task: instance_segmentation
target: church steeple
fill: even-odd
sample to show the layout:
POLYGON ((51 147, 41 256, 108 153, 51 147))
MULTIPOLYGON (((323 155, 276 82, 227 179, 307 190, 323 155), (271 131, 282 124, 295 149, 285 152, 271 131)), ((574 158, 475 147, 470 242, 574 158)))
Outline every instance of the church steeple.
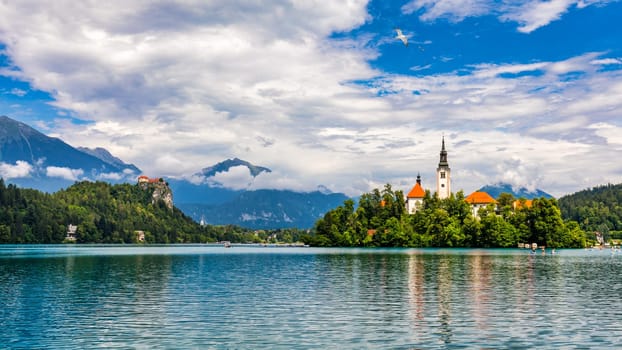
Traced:
POLYGON ((437 194, 440 199, 448 198, 451 193, 451 186, 450 169, 448 163, 447 156, 447 152, 445 148, 444 136, 443 134, 442 141, 442 145, 440 153, 440 159, 439 164, 437 170, 437 194))
POLYGON ((447 152, 445 148, 444 135, 442 138, 442 148, 440 152, 440 155, 439 168, 442 167, 448 167, 447 154, 447 152))

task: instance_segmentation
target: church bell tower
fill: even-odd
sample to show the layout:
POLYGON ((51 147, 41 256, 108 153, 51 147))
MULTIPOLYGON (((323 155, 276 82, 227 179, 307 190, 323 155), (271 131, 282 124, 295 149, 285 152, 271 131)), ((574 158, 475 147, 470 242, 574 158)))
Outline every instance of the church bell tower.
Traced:
POLYGON ((439 164, 437 170, 437 187, 436 191, 440 199, 444 199, 449 197, 451 193, 451 183, 450 170, 447 159, 447 152, 445 148, 444 135, 442 141, 442 146, 440 154, 440 159, 439 164))

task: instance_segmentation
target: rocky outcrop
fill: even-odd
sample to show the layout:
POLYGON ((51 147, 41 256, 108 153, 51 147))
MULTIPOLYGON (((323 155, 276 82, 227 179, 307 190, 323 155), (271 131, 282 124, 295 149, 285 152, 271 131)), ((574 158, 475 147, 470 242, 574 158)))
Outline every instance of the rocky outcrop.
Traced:
POLYGON ((152 204, 154 204, 161 200, 165 203, 168 208, 172 210, 173 208, 173 195, 171 190, 165 182, 160 185, 156 185, 153 192, 152 197, 152 204))
POLYGON ((162 178, 158 179, 153 179, 143 180, 147 177, 139 177, 139 186, 144 190, 152 190, 152 204, 157 204, 160 200, 164 202, 167 207, 172 210, 173 208, 173 195, 172 191, 168 185, 162 178))

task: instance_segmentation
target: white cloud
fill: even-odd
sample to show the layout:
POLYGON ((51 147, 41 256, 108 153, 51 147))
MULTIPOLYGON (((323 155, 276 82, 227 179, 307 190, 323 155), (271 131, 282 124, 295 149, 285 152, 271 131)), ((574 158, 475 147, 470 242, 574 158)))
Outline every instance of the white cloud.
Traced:
POLYGON ((16 88, 12 88, 14 89, 11 89, 10 93, 17 96, 22 97, 26 95, 27 93, 27 91, 20 89, 16 88))
MULTIPOLYGON (((134 179, 135 181, 136 176, 127 176, 131 174, 125 173, 102 173, 97 176, 98 181, 99 180, 110 181, 118 181, 126 179, 130 181, 134 179)), ((79 176, 83 174, 78 174, 78 176, 79 176)))
POLYGON ((27 161, 18 160, 14 165, 3 162, 0 162, 0 177, 5 179, 30 177, 33 170, 33 168, 27 161))
POLYGON ((517 8, 508 12, 502 17, 508 20, 517 21, 520 25, 518 28, 519 31, 525 33, 529 33, 556 20, 560 19, 562 15, 566 12, 570 6, 576 4, 576 0, 552 0, 548 1, 530 1, 523 4, 517 8))
POLYGON ((595 59, 591 61, 592 64, 597 65, 611 65, 622 64, 622 58, 604 58, 600 59, 595 59))
MULTIPOLYGON (((555 195, 595 185, 606 174, 619 174, 612 164, 599 171, 605 154, 611 154, 604 145, 605 137, 612 145, 616 139, 594 124, 621 127, 622 77, 619 71, 599 70, 601 64, 616 64, 597 52, 555 61, 529 61, 506 64, 481 63, 456 72, 415 76, 384 74, 367 63, 380 53, 364 44, 365 38, 331 39, 331 33, 353 29, 367 20, 366 1, 334 2, 274 2, 272 7, 253 2, 201 1, 184 3, 139 1, 111 2, 96 6, 67 1, 44 5, 34 0, 0 4, 0 41, 8 44, 5 51, 20 70, 3 69, 0 73, 28 81, 33 88, 52 93, 55 105, 93 123, 84 125, 53 121, 54 134, 76 146, 104 147, 127 162, 134 163, 150 176, 186 176, 234 155, 274 170, 253 179, 240 168, 212 179, 237 188, 288 188, 313 191, 319 184, 354 196, 390 181, 409 190, 418 171, 429 185, 437 165, 441 134, 448 135, 450 158, 457 189, 473 190, 498 179, 537 185, 555 195), (520 171, 511 168, 508 159, 522 165, 520 171), (572 81, 564 75, 580 72, 572 81)), ((422 13, 428 20, 441 17, 456 21, 494 11, 489 1, 410 1, 402 10, 406 13, 422 13)), ((533 30, 564 13, 564 3, 556 2, 536 17, 531 7, 521 2, 494 12, 533 30)), ((74 169, 57 168, 50 172, 72 179, 84 176, 74 169)))
POLYGON ((212 186, 220 186, 232 189, 239 190, 244 189, 248 189, 252 183, 254 179, 249 170, 246 166, 237 166, 229 168, 227 172, 218 172, 213 176, 206 179, 206 182, 212 186))
POLYGON ((402 6, 402 12, 406 14, 411 14, 424 8, 424 12, 419 18, 424 21, 430 21, 439 18, 445 18, 457 22, 461 21, 467 17, 482 15, 488 13, 491 9, 492 3, 487 0, 413 0, 402 6))
POLYGON ((605 138, 607 144, 615 147, 618 151, 622 151, 622 126, 617 125, 613 125, 605 122, 590 124, 589 128, 595 130, 597 135, 605 138))
POLYGON ((46 168, 46 176, 51 177, 57 177, 62 178, 68 180, 75 181, 79 180, 84 173, 83 169, 74 169, 63 167, 50 166, 46 168))
POLYGON ((423 21, 434 21, 440 18, 444 18, 454 22, 460 22, 466 18, 492 14, 497 16, 501 21, 511 21, 519 24, 518 31, 525 33, 530 33, 559 19, 574 5, 579 10, 591 5, 607 3, 611 0, 578 1, 574 0, 551 0, 547 1, 533 0, 524 0, 506 1, 501 3, 490 0, 412 0, 406 4, 402 6, 402 12, 406 14, 421 12, 419 18, 423 21))

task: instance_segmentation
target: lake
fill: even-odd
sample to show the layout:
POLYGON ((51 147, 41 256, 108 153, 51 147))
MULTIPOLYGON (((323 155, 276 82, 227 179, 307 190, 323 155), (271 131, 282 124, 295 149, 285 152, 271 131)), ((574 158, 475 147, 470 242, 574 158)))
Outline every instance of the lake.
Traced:
POLYGON ((0 348, 132 348, 269 349, 364 349, 551 348, 613 348, 622 345, 622 253, 609 250, 560 250, 553 254, 531 254, 529 250, 423 249, 353 249, 254 247, 199 245, 150 246, 0 245, 0 348))

